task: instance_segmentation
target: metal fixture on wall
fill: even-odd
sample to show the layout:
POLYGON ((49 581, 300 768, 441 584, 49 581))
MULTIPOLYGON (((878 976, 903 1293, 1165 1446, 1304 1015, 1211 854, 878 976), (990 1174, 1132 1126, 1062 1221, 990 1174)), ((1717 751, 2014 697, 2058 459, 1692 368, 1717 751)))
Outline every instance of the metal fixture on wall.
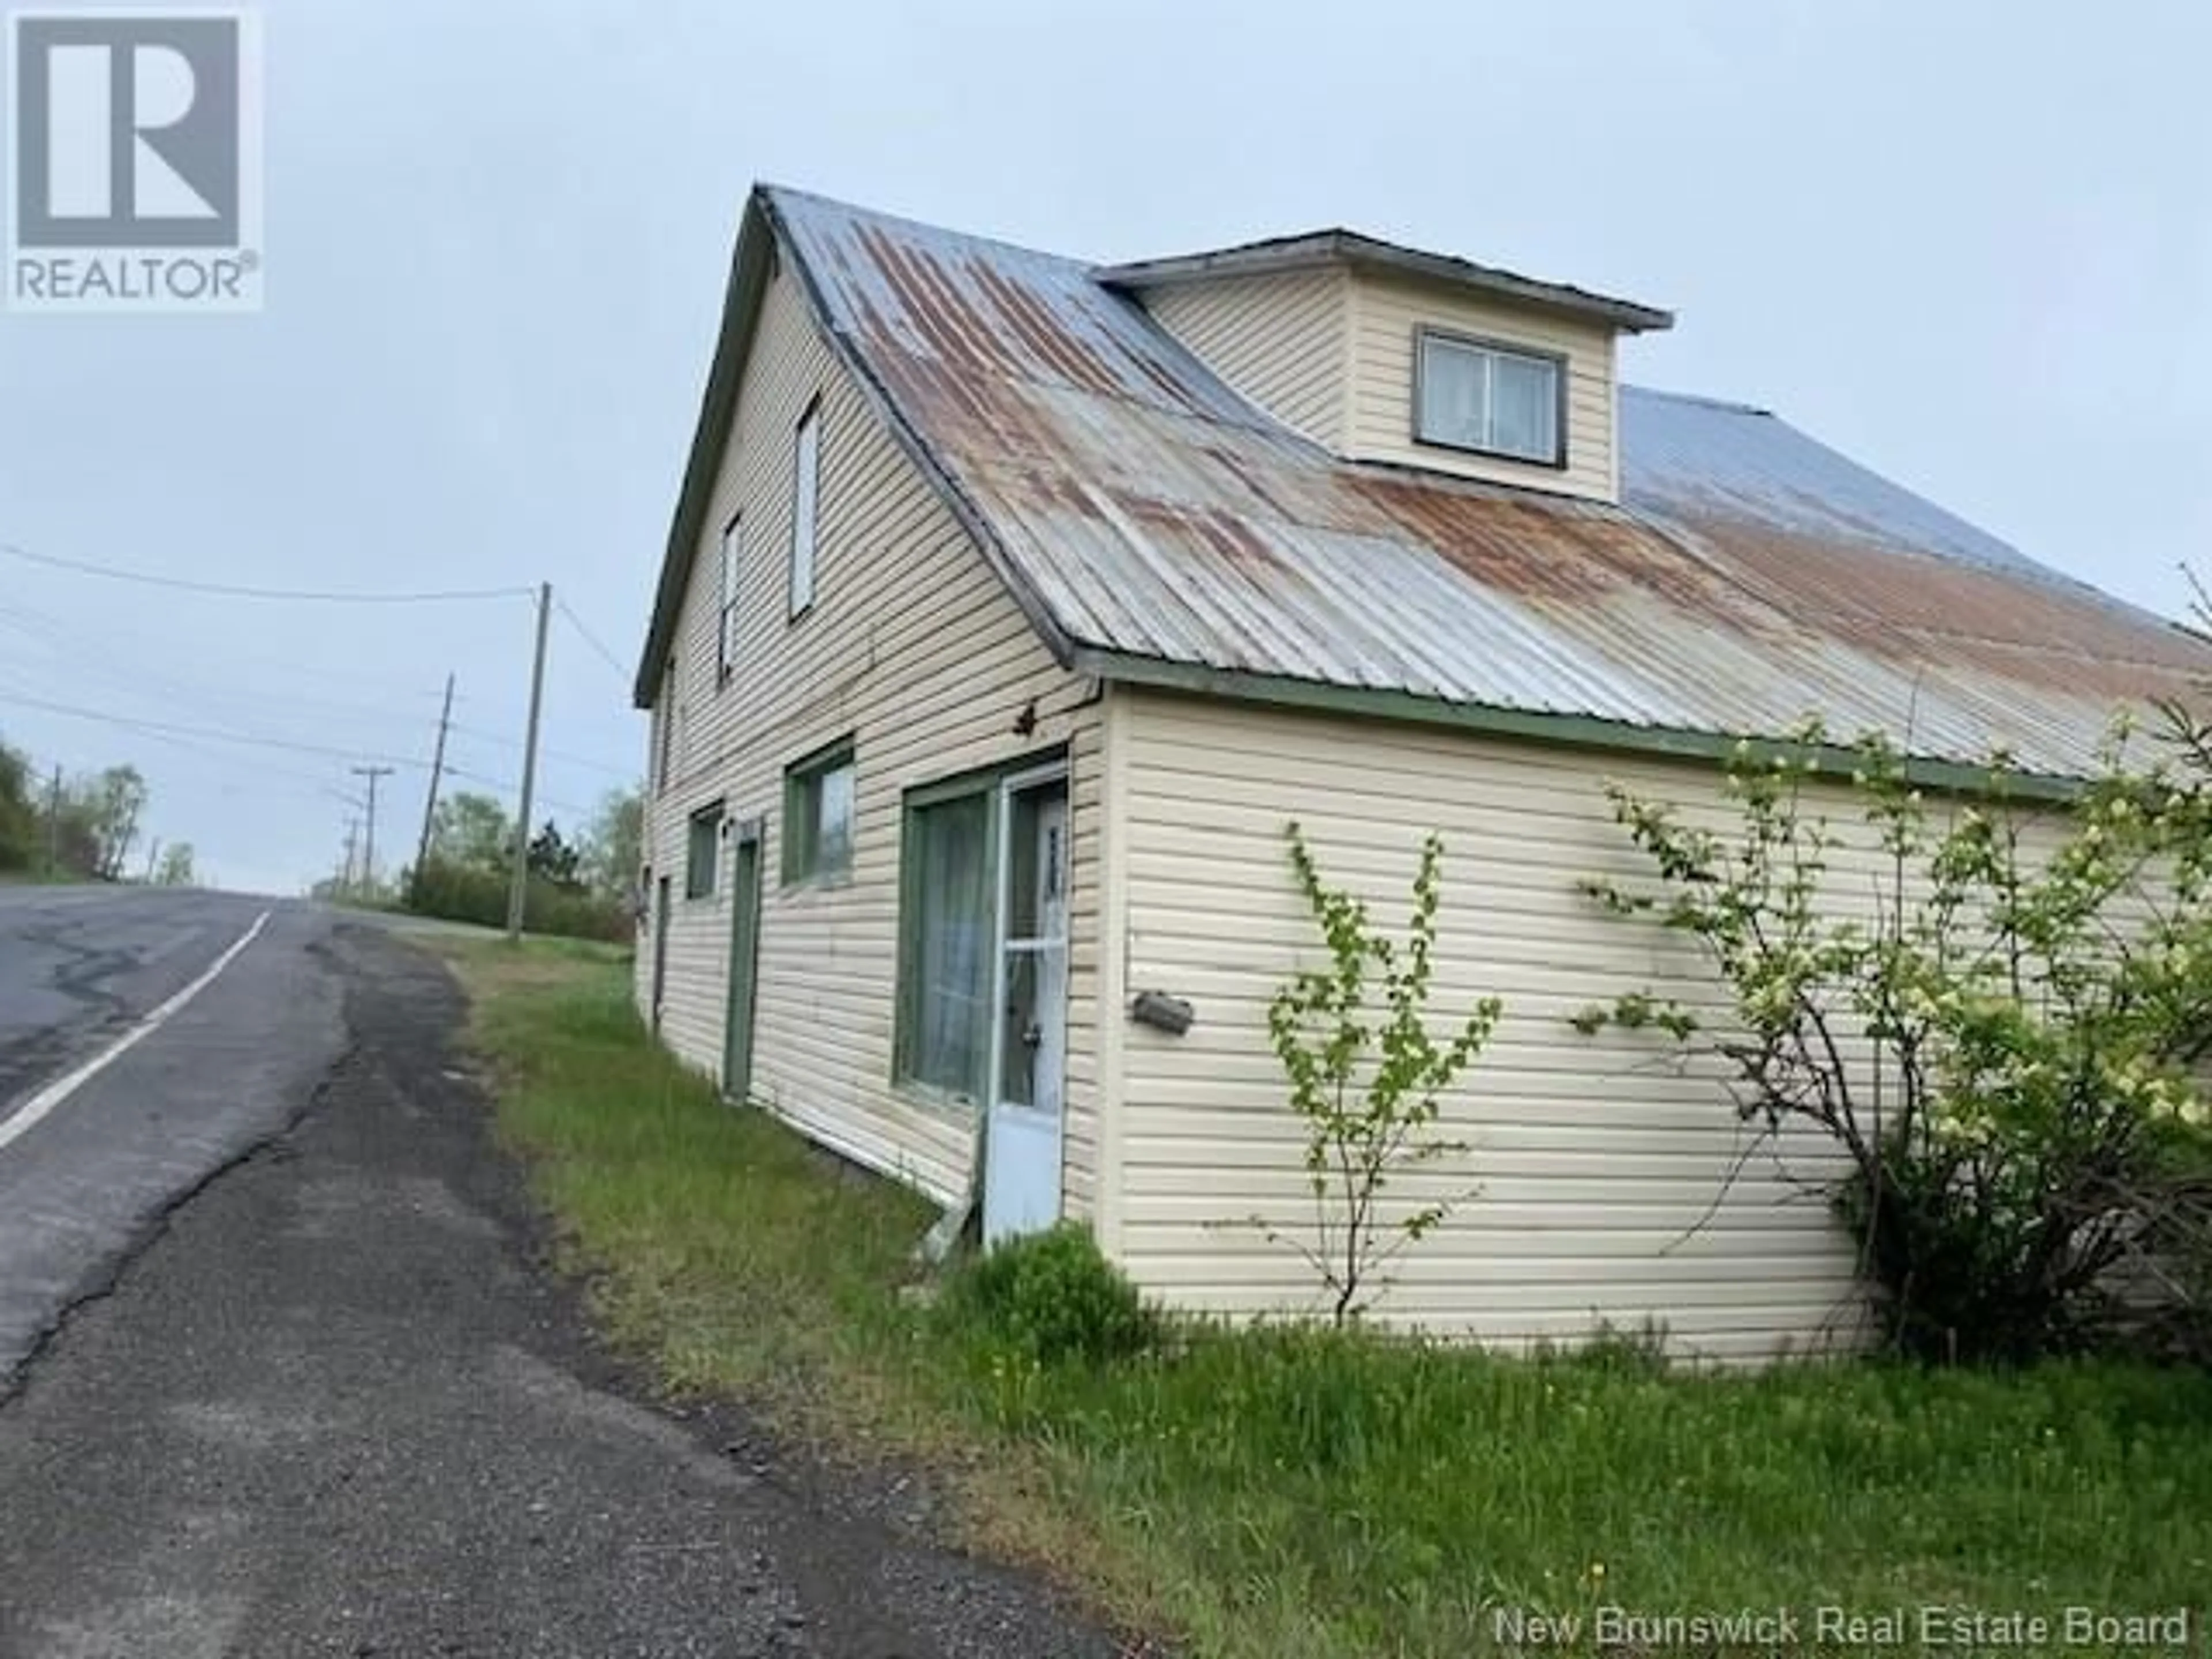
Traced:
POLYGON ((1194 1011, 1190 1002, 1160 992, 1146 990, 1138 994, 1132 1005, 1131 1016, 1139 1023, 1175 1036, 1182 1036, 1188 1030, 1194 1020, 1194 1011))

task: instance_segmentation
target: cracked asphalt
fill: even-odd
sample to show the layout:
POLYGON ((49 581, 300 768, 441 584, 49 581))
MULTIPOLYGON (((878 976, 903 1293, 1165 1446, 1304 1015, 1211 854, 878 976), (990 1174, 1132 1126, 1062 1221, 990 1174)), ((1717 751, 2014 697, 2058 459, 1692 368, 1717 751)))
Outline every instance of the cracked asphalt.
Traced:
POLYGON ((0 1129, 17 1101, 98 1053, 202 973, 266 910, 272 912, 262 939, 156 1034, 132 1049, 27 1133, 0 1148, 0 1397, 67 1308, 102 1285, 147 1228, 195 1185, 289 1121, 334 1060, 344 1041, 336 979, 317 964, 331 927, 326 912, 222 894, 0 887, 0 1129))
MULTIPOLYGON (((935 1542, 927 1495, 890 1474, 834 1474, 785 1455, 733 1406, 666 1409, 593 1342, 574 1290, 553 1275, 518 1171, 489 1140, 485 1105, 452 1055, 461 1000, 441 967, 389 935, 304 905, 276 904, 264 934, 176 1017, 0 1153, 0 1659, 216 1659, 216 1656, 860 1656, 864 1659, 1117 1654, 1121 1648, 1029 1577, 972 1560, 935 1542)), ((14 1104, 193 978, 267 906, 211 895, 0 893, 0 1124, 14 1104)))

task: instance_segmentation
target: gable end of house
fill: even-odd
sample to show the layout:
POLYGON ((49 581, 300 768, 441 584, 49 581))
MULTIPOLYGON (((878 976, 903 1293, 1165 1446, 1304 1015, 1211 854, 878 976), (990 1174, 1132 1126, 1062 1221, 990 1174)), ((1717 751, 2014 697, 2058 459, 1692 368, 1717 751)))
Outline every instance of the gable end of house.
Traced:
POLYGON ((806 300, 811 321, 906 457, 940 496, 1046 647, 1063 667, 1073 663, 1075 645, 1002 547, 988 520, 888 393, 876 368, 836 321, 817 280, 797 250, 775 205, 774 185, 758 185, 752 190, 741 220, 714 351, 673 516, 645 646, 632 690, 635 708, 653 708, 708 511, 716 472, 736 413, 767 288, 779 270, 788 270, 806 300))

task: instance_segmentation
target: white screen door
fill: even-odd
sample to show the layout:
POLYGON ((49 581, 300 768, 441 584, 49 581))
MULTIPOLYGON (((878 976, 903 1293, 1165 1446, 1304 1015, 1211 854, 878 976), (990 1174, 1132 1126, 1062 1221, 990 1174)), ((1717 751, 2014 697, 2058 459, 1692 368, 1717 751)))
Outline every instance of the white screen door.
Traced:
POLYGON ((999 793, 1000 896, 991 1091, 986 1142, 984 1243, 1051 1225, 1060 1217, 1062 1115, 1066 1067, 1068 895, 1067 794, 1064 770, 1007 779, 999 793))

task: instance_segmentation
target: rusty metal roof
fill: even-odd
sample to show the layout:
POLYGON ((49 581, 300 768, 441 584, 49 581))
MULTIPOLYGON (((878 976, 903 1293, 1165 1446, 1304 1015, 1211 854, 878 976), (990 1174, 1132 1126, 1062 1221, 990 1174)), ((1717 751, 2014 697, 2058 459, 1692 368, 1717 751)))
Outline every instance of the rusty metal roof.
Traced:
POLYGON ((2175 628, 2036 566, 2001 543, 1754 410, 1640 391, 1621 397, 1626 502, 1614 506, 1336 458, 1253 409, 1090 265, 764 187, 744 236, 778 236, 833 339, 1061 659, 1086 672, 1409 713, 1489 710, 1576 735, 1771 733, 1817 713, 1840 735, 1882 727, 1929 757, 1972 765, 2002 745, 2033 771, 2083 773, 2118 702, 2177 693, 2212 668, 2212 654, 2175 628))

